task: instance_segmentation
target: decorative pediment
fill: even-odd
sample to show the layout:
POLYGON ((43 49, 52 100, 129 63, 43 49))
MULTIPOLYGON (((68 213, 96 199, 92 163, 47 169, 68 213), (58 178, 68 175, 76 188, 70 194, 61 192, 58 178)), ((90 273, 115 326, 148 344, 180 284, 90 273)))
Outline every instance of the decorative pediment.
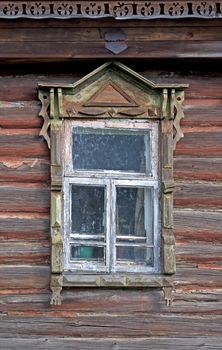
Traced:
POLYGON ((113 106, 114 107, 136 107, 138 106, 134 100, 125 92, 114 82, 111 80, 109 80, 85 103, 85 106, 109 107, 113 106))
POLYGON ((174 120, 174 126, 176 131, 175 136, 176 141, 182 137, 182 133, 180 127, 180 121, 183 116, 182 105, 184 93, 185 84, 156 84, 138 74, 121 63, 117 62, 108 62, 84 77, 74 84, 63 85, 49 84, 39 84, 39 97, 42 103, 42 109, 40 114, 44 119, 44 124, 40 134, 44 136, 48 143, 50 143, 48 132, 51 119, 57 120, 74 118, 79 119, 87 118, 94 119, 103 118, 101 119, 119 118, 161 119, 166 118, 174 120))

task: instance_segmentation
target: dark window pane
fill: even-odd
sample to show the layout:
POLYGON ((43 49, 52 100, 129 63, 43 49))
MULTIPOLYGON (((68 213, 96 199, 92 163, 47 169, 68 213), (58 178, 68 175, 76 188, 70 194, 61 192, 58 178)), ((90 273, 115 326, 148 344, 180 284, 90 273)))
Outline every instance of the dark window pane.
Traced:
POLYGON ((118 240, 118 236, 131 236, 146 237, 148 244, 152 244, 152 229, 153 215, 151 199, 151 189, 147 188, 118 187, 117 188, 117 193, 116 216, 116 234, 118 240))
POLYGON ((91 260, 104 261, 104 247, 99 247, 83 245, 81 246, 71 246, 71 259, 78 259, 91 260))
POLYGON ((71 195, 72 199, 72 211, 71 215, 72 223, 72 232, 80 234, 104 234, 104 220, 105 216, 104 209, 104 187, 86 186, 82 186, 72 185, 72 191, 71 195))
POLYGON ((119 246, 115 249, 117 249, 117 260, 121 261, 122 259, 123 261, 125 260, 134 262, 145 263, 149 265, 153 265, 152 250, 152 248, 141 247, 137 246, 119 246))
POLYGON ((138 172, 146 173, 146 171, 150 172, 149 157, 150 159, 150 150, 149 131, 139 131, 125 130, 105 129, 75 128, 73 130, 73 165, 74 169, 85 170, 83 169, 94 170, 114 170, 138 172))

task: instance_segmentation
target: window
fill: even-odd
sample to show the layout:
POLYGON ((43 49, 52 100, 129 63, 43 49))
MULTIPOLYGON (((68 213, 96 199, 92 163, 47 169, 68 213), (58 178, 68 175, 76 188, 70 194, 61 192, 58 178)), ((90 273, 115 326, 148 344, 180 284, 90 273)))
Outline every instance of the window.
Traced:
POLYGON ((63 287, 81 286, 106 287, 152 287, 163 288, 168 303, 172 289, 172 281, 170 277, 175 271, 175 260, 173 228, 173 149, 182 136, 180 121, 183 116, 182 105, 185 85, 168 85, 154 84, 118 62, 110 62, 100 67, 76 83, 67 85, 39 84, 39 98, 42 104, 40 115, 44 120, 41 132, 51 150, 51 276, 52 304, 61 304, 60 294, 63 287))
POLYGON ((64 266, 65 270, 72 270, 81 272, 159 272, 159 226, 158 222, 159 204, 158 153, 158 122, 149 123, 139 120, 135 121, 125 120, 122 122, 97 122, 96 128, 93 128, 93 122, 85 122, 77 121, 66 124, 65 138, 68 142, 66 143, 64 191, 65 195, 64 227, 65 235, 65 259, 64 266))

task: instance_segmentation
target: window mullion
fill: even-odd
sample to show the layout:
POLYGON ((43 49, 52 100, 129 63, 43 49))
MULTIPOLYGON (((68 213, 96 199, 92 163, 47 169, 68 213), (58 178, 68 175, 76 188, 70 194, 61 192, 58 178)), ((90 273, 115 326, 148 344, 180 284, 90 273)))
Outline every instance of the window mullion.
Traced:
POLYGON ((106 262, 107 270, 110 274, 112 262, 112 246, 111 242, 112 222, 112 214, 111 216, 112 210, 111 208, 112 204, 112 190, 111 181, 109 178, 106 183, 106 262))
POLYGON ((115 181, 111 179, 110 180, 110 188, 111 192, 110 205, 110 216, 111 220, 110 233, 110 243, 111 247, 110 256, 110 272, 115 272, 116 262, 116 249, 115 245, 116 241, 116 196, 115 181))

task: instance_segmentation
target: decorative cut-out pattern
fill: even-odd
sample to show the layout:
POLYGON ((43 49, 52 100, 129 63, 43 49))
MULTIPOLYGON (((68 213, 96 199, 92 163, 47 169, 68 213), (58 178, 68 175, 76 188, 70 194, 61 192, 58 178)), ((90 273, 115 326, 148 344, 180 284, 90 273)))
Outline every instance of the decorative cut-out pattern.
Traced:
POLYGON ((110 2, 106 1, 56 1, 28 2, 18 1, 14 2, 2 1, 0 3, 0 18, 68 18, 90 18, 113 17, 117 19, 138 19, 167 18, 184 18, 188 17, 205 18, 218 18, 222 17, 222 5, 221 1, 172 1, 166 2, 162 1, 158 2, 153 0, 154 1, 133 1, 127 2, 121 1, 114 1, 110 2))

